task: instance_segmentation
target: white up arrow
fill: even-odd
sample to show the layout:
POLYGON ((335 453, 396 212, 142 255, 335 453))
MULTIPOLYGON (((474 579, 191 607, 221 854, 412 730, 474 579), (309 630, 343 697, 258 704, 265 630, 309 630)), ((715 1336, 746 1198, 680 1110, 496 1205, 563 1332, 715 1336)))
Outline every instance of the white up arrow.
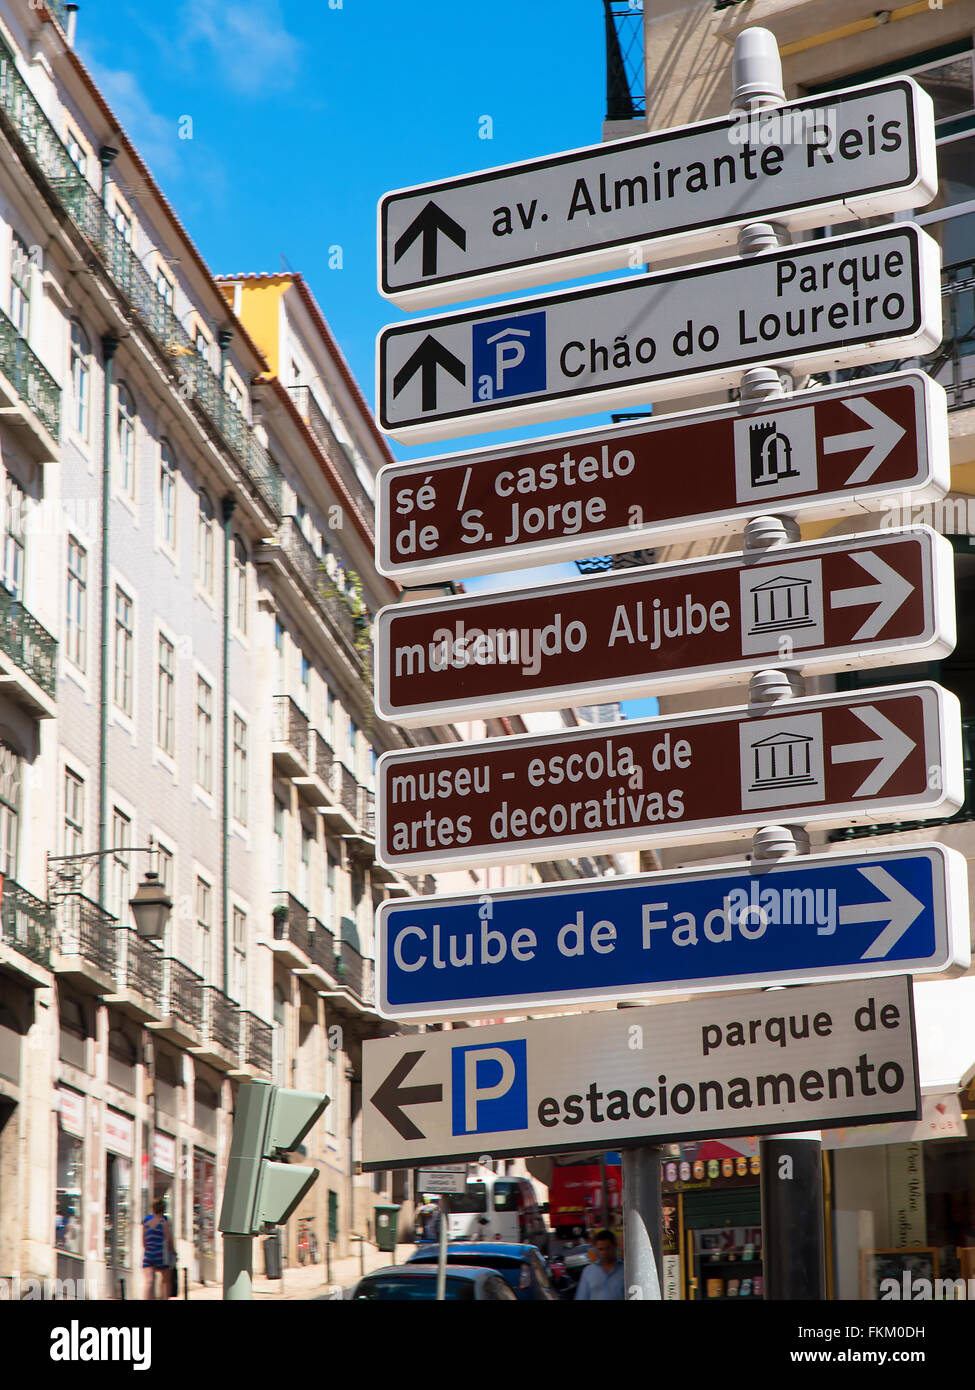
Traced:
POLYGON ((852 558, 875 579, 877 583, 833 592, 830 597, 830 603, 832 608, 861 606, 872 602, 875 606, 873 612, 853 635, 853 640, 874 639, 914 590, 913 585, 872 551, 867 551, 861 554, 852 554, 852 558))
POLYGON ((917 744, 873 705, 856 706, 851 710, 878 738, 871 740, 835 746, 831 750, 831 762, 836 763, 856 762, 872 758, 878 759, 877 765, 853 794, 858 797, 877 794, 887 783, 893 774, 917 744))
POLYGON ((862 955, 863 960, 883 959, 887 955, 913 923, 923 909, 924 904, 916 898, 883 867, 876 866, 862 867, 858 871, 885 897, 875 902, 840 906, 839 919, 841 924, 864 922, 885 922, 884 928, 862 955))
POLYGON ((885 414, 868 399, 854 399, 844 401, 845 406, 869 426, 866 430, 837 435, 824 439, 822 447, 825 454, 845 452, 861 448, 868 448, 868 452, 847 480, 845 486, 851 486, 868 481, 874 474, 907 431, 885 414))

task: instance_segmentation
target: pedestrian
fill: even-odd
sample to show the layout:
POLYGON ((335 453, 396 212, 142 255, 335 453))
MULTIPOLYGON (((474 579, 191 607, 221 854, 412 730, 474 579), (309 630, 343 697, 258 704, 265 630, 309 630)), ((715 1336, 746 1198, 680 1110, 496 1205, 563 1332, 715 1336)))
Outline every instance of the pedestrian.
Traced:
POLYGON ((608 1301, 621 1301, 625 1299, 625 1292, 623 1262, 618 1255, 616 1239, 611 1230, 603 1229, 596 1233, 593 1243, 597 1258, 582 1271, 575 1295, 575 1300, 608 1301))
POLYGON ((152 1204, 152 1213, 143 1219, 143 1244, 144 1248, 143 1265, 146 1274, 145 1283, 145 1299, 150 1300, 168 1300, 171 1292, 171 1270, 176 1266, 175 1248, 171 1224, 165 1214, 165 1199, 155 1198, 152 1204))

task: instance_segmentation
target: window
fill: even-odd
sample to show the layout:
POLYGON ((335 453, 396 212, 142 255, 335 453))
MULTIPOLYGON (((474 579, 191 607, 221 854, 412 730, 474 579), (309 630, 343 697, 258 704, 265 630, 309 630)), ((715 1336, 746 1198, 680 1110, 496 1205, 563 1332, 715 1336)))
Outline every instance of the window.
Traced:
POLYGON ((156 848, 156 860, 155 869, 160 885, 170 897, 172 896, 173 882, 173 853, 157 841, 156 848))
POLYGON ((208 593, 213 593, 213 569, 215 514, 209 496, 205 490, 201 490, 198 500, 197 541, 197 579, 200 586, 208 593))
POLYGON ((66 137, 66 147, 69 157, 81 175, 85 178, 87 169, 87 154, 78 137, 74 132, 69 130, 66 137))
POLYGON ((11 249, 10 295, 10 316, 18 334, 25 339, 29 337, 30 313, 30 287, 31 265, 29 249, 26 242, 17 233, 13 231, 11 249))
POLYGON ((243 416, 244 412, 243 407, 243 394, 238 384, 233 378, 229 378, 227 385, 227 394, 229 402, 238 413, 243 416))
POLYGON ((76 431, 83 437, 87 437, 89 420, 90 397, 91 357, 90 342, 86 334, 77 321, 72 321, 71 336, 71 379, 73 403, 71 421, 76 431))
POLYGON ((208 980, 210 965, 210 940, 212 905, 212 888, 209 882, 198 876, 196 880, 195 902, 197 929, 197 971, 204 980, 208 980))
POLYGON ((157 665, 157 724, 156 735, 158 748, 171 756, 174 752, 175 676, 175 658, 174 645, 160 633, 158 640, 157 665))
MULTIPOLYGON (((128 905, 131 894, 129 888, 129 853, 114 853, 111 859, 110 898, 110 910, 120 923, 124 922, 128 915, 128 905)), ((117 851, 125 849, 131 844, 131 819, 119 807, 113 807, 111 848, 117 851)))
POLYGON ((311 848, 314 836, 311 830, 302 821, 301 832, 301 854, 299 880, 299 898, 306 906, 313 907, 311 893, 311 848))
POLYGON ((68 658, 81 670, 86 669, 87 625, 87 551, 70 535, 68 543, 66 625, 66 650, 68 658))
POLYGON ((155 286, 160 297, 167 306, 172 308, 174 303, 174 284, 161 263, 157 263, 155 274, 155 286))
POLYGON ((356 721, 350 718, 348 729, 349 763, 351 772, 356 773, 357 769, 358 736, 359 730, 356 721))
POLYGON ((84 782, 82 778, 66 768, 64 776, 64 811, 63 852, 68 855, 82 852, 84 839, 84 782))
POLYGON ((302 652, 301 657, 301 678, 302 692, 304 703, 304 708, 306 712, 309 710, 310 700, 310 664, 306 655, 302 652))
POLYGON ((335 700, 334 695, 330 687, 326 683, 325 692, 325 719, 327 739, 334 749, 334 710, 335 700))
POLYGON ((247 814, 247 725, 238 715, 233 716, 232 749, 233 795, 232 805, 235 819, 241 824, 246 824, 247 814))
POLYGON ((273 828, 274 842, 273 853, 274 881, 277 886, 276 892, 282 890, 286 882, 285 873, 285 807, 279 798, 275 795, 273 809, 273 828))
POLYGON ((134 402, 130 392, 124 385, 120 383, 117 396, 116 428, 118 483, 121 489, 130 497, 134 496, 135 486, 136 436, 135 429, 136 414, 134 402))
POLYGON ((235 906, 232 912, 233 953, 232 990, 233 996, 242 1006, 245 1001, 246 967, 246 939, 247 921, 246 914, 239 908, 235 906))
POLYGON ((212 792, 212 689, 206 680, 198 676, 197 681, 196 710, 196 782, 207 792, 212 792))
POLYGON ((241 537, 234 537, 234 566, 234 620, 238 632, 246 636, 248 629, 248 592, 247 569, 247 552, 241 537))
POLYGON ((175 458, 168 441, 162 440, 160 458, 159 492, 160 514, 160 538, 167 547, 174 548, 176 536, 176 471, 175 458))
POLYGON ((198 354, 206 360, 208 356, 210 346, 210 342, 206 334, 200 326, 196 326, 194 333, 194 345, 198 354))
POLYGON ((120 233, 126 245, 131 246, 133 238, 133 229, 132 216, 116 201, 112 216, 112 221, 120 233))
POLYGON ((0 872, 5 880, 16 878, 21 777, 21 759, 14 749, 4 741, 0 740, 0 872))
POLYGON ((20 600, 23 595, 24 573, 24 525, 26 506, 26 496, 20 484, 8 473, 5 478, 4 493, 2 574, 3 585, 14 598, 20 600))
POLYGON ((132 714, 133 621, 133 601, 116 585, 115 594, 114 670, 114 702, 126 714, 132 714))

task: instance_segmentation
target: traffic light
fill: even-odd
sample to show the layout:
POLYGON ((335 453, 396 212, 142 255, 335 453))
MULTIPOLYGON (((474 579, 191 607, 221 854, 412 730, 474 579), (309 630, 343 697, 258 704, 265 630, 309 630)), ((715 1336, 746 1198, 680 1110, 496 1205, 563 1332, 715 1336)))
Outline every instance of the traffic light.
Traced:
POLYGON ((295 1149, 330 1102, 328 1097, 314 1093, 285 1090, 267 1082, 249 1082, 239 1087, 219 1229, 224 1234, 250 1236, 258 1234, 265 1223, 277 1225, 285 1223, 319 1175, 316 1168, 276 1161, 275 1155, 295 1149))

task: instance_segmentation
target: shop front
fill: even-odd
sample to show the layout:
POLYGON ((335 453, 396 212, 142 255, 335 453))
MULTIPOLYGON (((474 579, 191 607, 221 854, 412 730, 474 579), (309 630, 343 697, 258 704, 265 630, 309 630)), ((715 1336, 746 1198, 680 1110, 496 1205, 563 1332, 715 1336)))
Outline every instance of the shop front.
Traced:
POLYGON ((759 1140, 745 1139, 707 1140, 664 1147, 661 1182, 664 1223, 663 1240, 663 1297, 669 1300, 714 1301, 762 1299, 764 1290, 761 1217, 759 1140))
POLYGON ((198 1278, 201 1282, 210 1283, 215 1281, 217 1272, 216 1252, 216 1159, 215 1155, 199 1148, 193 1149, 193 1242, 198 1278))
POLYGON ((122 1299, 132 1296, 132 1183, 134 1152, 135 1124, 133 1118, 107 1107, 104 1115, 105 1169, 104 1240, 104 1258, 107 1280, 106 1296, 122 1299))
POLYGON ((57 1165, 54 1242, 56 1251, 56 1274, 59 1281, 81 1281, 85 1278, 84 1208, 86 1097, 63 1086, 57 1090, 58 1104, 57 1165))

